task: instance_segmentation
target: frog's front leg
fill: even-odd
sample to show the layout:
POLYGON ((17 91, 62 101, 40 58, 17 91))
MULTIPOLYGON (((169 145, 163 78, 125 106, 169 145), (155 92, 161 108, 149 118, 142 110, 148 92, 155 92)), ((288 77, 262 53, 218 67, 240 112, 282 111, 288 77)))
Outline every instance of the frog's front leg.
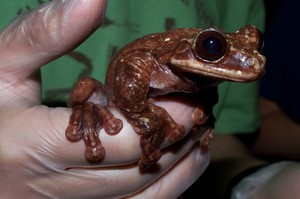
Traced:
POLYGON ((122 126, 122 121, 114 117, 112 113, 107 109, 108 102, 104 87, 101 83, 96 80, 92 78, 81 78, 74 88, 67 105, 72 108, 72 113, 70 117, 69 124, 66 130, 66 136, 68 140, 73 141, 78 141, 82 139, 85 143, 86 147, 86 158, 90 161, 101 161, 105 155, 105 151, 103 147, 99 138, 99 133, 100 129, 104 128, 107 133, 112 135, 117 133, 121 130, 122 126))
POLYGON ((116 104, 128 121, 133 127, 136 133, 137 133, 141 136, 140 141, 142 152, 141 159, 139 163, 140 168, 144 170, 155 164, 160 159, 161 155, 159 148, 166 136, 173 142, 181 138, 184 134, 184 127, 176 123, 167 112, 166 110, 151 103, 148 98, 149 87, 153 70, 158 70, 160 66, 155 57, 149 53, 145 52, 134 52, 136 53, 131 53, 122 57, 124 59, 118 60, 115 64, 115 72, 113 92, 114 94, 116 104))

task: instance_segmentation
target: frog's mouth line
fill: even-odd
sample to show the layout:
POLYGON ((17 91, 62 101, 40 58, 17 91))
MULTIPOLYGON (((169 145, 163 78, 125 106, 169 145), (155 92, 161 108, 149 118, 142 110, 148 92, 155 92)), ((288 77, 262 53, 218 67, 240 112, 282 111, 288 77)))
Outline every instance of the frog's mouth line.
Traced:
POLYGON ((222 80, 232 81, 239 82, 249 82, 254 81, 258 79, 263 75, 265 71, 264 70, 263 64, 259 64, 259 61, 255 62, 254 65, 243 71, 241 70, 237 70, 232 67, 228 66, 221 67, 221 66, 217 67, 212 65, 208 63, 201 63, 196 61, 172 60, 172 62, 171 63, 179 69, 188 72, 205 76, 222 80))

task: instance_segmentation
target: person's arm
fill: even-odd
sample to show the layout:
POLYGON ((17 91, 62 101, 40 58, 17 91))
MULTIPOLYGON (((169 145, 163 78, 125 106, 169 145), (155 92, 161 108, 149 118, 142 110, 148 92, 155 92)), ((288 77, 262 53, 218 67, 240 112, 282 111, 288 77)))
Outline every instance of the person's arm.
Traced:
POLYGON ((285 114, 275 102, 262 97, 260 100, 260 109, 262 121, 258 138, 255 143, 254 148, 254 152, 261 156, 267 156, 277 158, 282 157, 292 159, 300 160, 300 147, 299 143, 300 137, 300 125, 285 114))

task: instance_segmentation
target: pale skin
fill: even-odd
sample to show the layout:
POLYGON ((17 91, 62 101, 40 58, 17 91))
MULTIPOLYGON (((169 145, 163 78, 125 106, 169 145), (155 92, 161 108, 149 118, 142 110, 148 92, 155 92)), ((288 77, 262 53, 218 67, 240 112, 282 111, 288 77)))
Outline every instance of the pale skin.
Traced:
POLYGON ((158 195, 163 198, 177 198, 203 172, 209 161, 209 153, 201 149, 199 143, 199 134, 188 133, 194 125, 190 116, 195 108, 191 106, 172 99, 162 99, 156 102, 167 110, 174 119, 186 127, 185 138, 174 146, 162 145, 163 156, 159 163, 160 168, 149 175, 141 175, 137 164, 141 151, 137 150, 139 145, 139 138, 133 131, 130 125, 126 123, 123 117, 119 116, 123 120, 124 126, 121 132, 114 137, 101 133, 101 139, 108 152, 100 166, 88 162, 83 155, 79 155, 85 150, 84 144, 80 142, 71 145, 65 137, 65 132, 71 111, 66 108, 51 108, 41 105, 40 98, 40 89, 41 85, 38 70, 41 66, 66 53, 82 42, 99 27, 104 14, 106 0, 66 1, 53 1, 19 19, 0 34, 0 127, 0 152, 0 171, 1 179, 0 186, 1 198, 119 198, 131 196, 133 198, 154 198, 158 195), (120 140, 129 144, 118 145, 120 140))

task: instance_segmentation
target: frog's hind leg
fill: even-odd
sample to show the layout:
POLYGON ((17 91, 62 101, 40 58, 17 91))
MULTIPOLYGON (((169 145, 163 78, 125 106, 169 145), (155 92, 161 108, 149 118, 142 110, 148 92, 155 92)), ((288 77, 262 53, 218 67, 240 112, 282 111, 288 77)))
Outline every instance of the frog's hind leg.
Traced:
POLYGON ((161 155, 160 147, 163 141, 167 138, 170 142, 174 142, 180 139, 184 136, 185 129, 183 125, 177 124, 171 117, 164 108, 155 105, 149 102, 148 109, 144 111, 139 113, 135 113, 123 112, 123 113, 127 119, 131 124, 136 133, 140 134, 140 144, 142 151, 141 158, 139 162, 139 166, 141 170, 146 170, 156 163, 160 159, 161 155))

